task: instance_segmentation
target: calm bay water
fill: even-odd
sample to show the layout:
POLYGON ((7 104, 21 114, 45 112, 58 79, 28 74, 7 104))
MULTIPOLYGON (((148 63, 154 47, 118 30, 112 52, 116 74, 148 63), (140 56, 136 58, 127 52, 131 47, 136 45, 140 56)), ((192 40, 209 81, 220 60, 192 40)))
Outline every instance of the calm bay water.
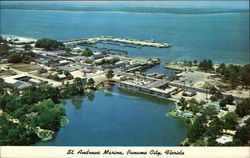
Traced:
POLYGON ((216 63, 235 63, 240 64, 249 62, 249 13, 234 13, 212 14, 171 14, 149 13, 114 12, 102 11, 104 12, 76 11, 58 11, 36 10, 25 10, 1 9, 1 34, 9 34, 39 38, 47 37, 61 40, 102 36, 112 36, 124 38, 131 38, 143 40, 148 40, 153 39, 157 42, 170 42, 175 46, 169 49, 147 48, 129 52, 129 56, 137 56, 158 57, 167 62, 172 61, 195 60, 211 59, 216 63))
MULTIPOLYGON (((216 63, 231 63, 244 64, 249 62, 249 13, 196 14, 139 13, 137 12, 101 11, 79 11, 83 3, 87 6, 88 2, 70 3, 72 2, 25 2, 24 6, 29 3, 35 5, 26 10, 16 9, 1 9, 1 14, 0 33, 37 38, 53 38, 59 40, 105 36, 110 36, 143 40, 148 40, 153 39, 157 42, 171 42, 174 46, 170 48, 151 48, 143 47, 140 49, 122 47, 111 45, 109 47, 128 51, 128 55, 134 57, 156 57, 163 60, 163 64, 155 67, 146 72, 158 72, 170 75, 174 72, 163 69, 164 63, 174 61, 211 59, 216 63), (53 9, 53 6, 61 5, 59 10, 33 10, 33 7, 40 5, 46 5, 53 9), (63 7, 67 8, 75 6, 78 11, 69 10, 64 11, 63 7)), ((186 130, 183 121, 165 116, 167 112, 174 104, 170 102, 137 94, 133 94, 121 91, 114 87, 111 95, 101 92, 96 92, 94 97, 85 98, 79 97, 72 100, 66 100, 65 106, 67 115, 69 119, 69 123, 61 129, 53 140, 46 142, 40 142, 35 145, 116 145, 121 146, 132 145, 176 145, 184 139, 186 135, 186 130)), ((168 2, 148 2, 145 7, 152 6, 161 7, 168 6, 168 2)), ((88 4, 88 10, 92 7, 96 9, 109 6, 111 2, 100 5, 88 4)), ((211 6, 214 7, 223 8, 223 5, 218 5, 217 2, 211 6)), ((123 1, 115 5, 122 8, 124 5, 123 1)), ((181 7, 181 4, 171 4, 170 7, 181 7)), ((230 8, 237 6, 238 2, 233 2, 235 3, 228 6, 230 8)), ((133 2, 138 3, 136 7, 142 7, 140 2, 133 2)), ((190 2, 186 2, 189 6, 195 6, 190 2)), ((13 4, 22 2, 4 2, 13 4)), ((130 4, 125 7, 135 7, 130 4)), ((238 6, 246 8, 245 4, 238 6)), ((199 4, 194 8, 199 8, 201 4, 199 4)), ((93 3, 103 3, 101 2, 90 2, 93 3)))
POLYGON ((79 97, 71 100, 67 100, 65 106, 67 115, 69 119, 69 123, 60 129, 60 130, 54 139, 46 142, 40 142, 35 145, 66 146, 71 145, 74 146, 82 145, 93 146, 146 146, 144 145, 155 146, 176 145, 184 139, 186 135, 186 129, 183 121, 166 116, 167 111, 174 106, 174 103, 152 97, 149 97, 138 94, 121 91, 116 87, 114 87, 111 94, 100 91, 96 92, 90 99, 79 97))

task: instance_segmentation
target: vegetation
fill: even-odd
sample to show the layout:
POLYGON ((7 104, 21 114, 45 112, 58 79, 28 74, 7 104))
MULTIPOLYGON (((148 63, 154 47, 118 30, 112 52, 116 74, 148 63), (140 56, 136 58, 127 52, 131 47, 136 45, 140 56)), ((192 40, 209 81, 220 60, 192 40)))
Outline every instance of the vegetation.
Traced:
POLYGON ((250 98, 246 98, 248 99, 245 99, 240 103, 236 106, 236 112, 238 116, 243 117, 247 115, 250 115, 250 105, 249 107, 250 103, 250 98))
POLYGON ((70 80, 74 78, 72 74, 68 71, 65 71, 63 72, 64 74, 67 78, 68 79, 70 80))
POLYGON ((87 57, 89 57, 93 55, 93 51, 91 49, 87 48, 81 52, 81 55, 87 57))
POLYGON ((4 93, 3 85, 4 79, 0 78, 0 95, 3 95, 4 93))
POLYGON ((108 54, 107 51, 101 51, 101 54, 106 55, 108 54))
POLYGON ((230 83, 234 87, 241 84, 245 85, 250 86, 250 64, 247 64, 243 66, 239 65, 235 65, 231 64, 227 66, 223 63, 219 65, 219 66, 216 70, 216 72, 222 76, 223 81, 230 83))
POLYGON ((93 87, 95 83, 96 82, 92 79, 94 78, 90 78, 87 83, 88 86, 93 87))
MULTIPOLYGON (((190 125, 187 135, 187 139, 183 145, 206 146, 249 146, 250 144, 250 138, 249 134, 250 130, 250 118, 247 119, 244 124, 240 126, 237 121, 240 119, 239 116, 242 117, 249 115, 249 111, 250 111, 249 107, 250 103, 250 98, 246 98, 248 99, 245 99, 240 103, 236 105, 236 112, 230 112, 221 118, 217 118, 217 111, 211 106, 207 106, 202 113, 203 115, 197 118, 194 118, 194 123, 190 125), (237 132, 235 133, 237 134, 233 135, 233 140, 234 141, 223 144, 219 144, 219 143, 215 141, 218 137, 224 134, 224 130, 232 130, 237 132), (237 110, 240 106, 240 116, 237 111, 237 110), (243 114, 242 108, 243 109, 245 109, 243 114)), ((194 100, 189 100, 189 104, 197 104, 198 102, 194 100)), ((227 97, 227 98, 223 99, 228 102, 229 102, 231 97, 227 97)))
POLYGON ((229 95, 224 98, 225 99, 220 100, 219 104, 221 108, 222 106, 223 108, 226 107, 227 103, 228 104, 232 105, 234 100, 233 96, 231 95, 229 95))
POLYGON ((29 44, 25 44, 23 47, 25 51, 30 51, 32 48, 33 47, 29 44))
POLYGON ((205 132, 207 127, 206 126, 206 121, 205 117, 201 116, 202 117, 198 117, 195 121, 193 125, 192 124, 188 131, 187 136, 190 142, 194 142, 200 138, 203 137, 203 136, 205 132))
POLYGON ((1 129, 0 134, 0 145, 28 145, 33 144, 40 139, 37 135, 37 127, 48 130, 58 131, 61 125, 61 120, 65 114, 64 106, 58 105, 62 100, 70 97, 78 95, 84 95, 84 87, 85 82, 79 78, 75 78, 72 84, 67 83, 64 88, 61 89, 45 85, 37 87, 34 86, 25 90, 25 91, 14 90, 9 93, 6 93, 0 96, 0 110, 2 110, 0 117, 0 125, 1 129), (16 123, 9 119, 10 117, 16 119, 20 123, 16 123))
POLYGON ((12 52, 14 53, 9 53, 11 54, 7 57, 8 61, 8 62, 13 63, 18 63, 26 61, 28 62, 32 61, 32 56, 33 58, 34 54, 33 52, 12 52))
POLYGON ((10 46, 7 44, 7 40, 5 40, 1 35, 0 38, 0 57, 5 57, 9 55, 10 46))
POLYGON ((64 49, 65 47, 65 45, 61 42, 48 38, 42 38, 44 39, 40 39, 36 41, 35 46, 36 47, 40 48, 44 48, 46 50, 55 50, 64 49))
POLYGON ((182 110, 186 109, 187 103, 185 99, 186 98, 181 97, 180 101, 176 104, 180 107, 181 107, 181 111, 182 110))
POLYGON ((109 70, 106 75, 106 76, 108 79, 109 80, 113 78, 114 76, 114 71, 113 70, 109 70))
POLYGON ((209 71, 213 71, 214 70, 212 60, 204 60, 198 64, 200 65, 198 66, 200 70, 209 71))
POLYGON ((221 92, 213 86, 212 86, 209 91, 211 92, 209 93, 213 95, 209 98, 211 99, 209 100, 216 101, 220 99, 223 99, 223 96, 221 92))

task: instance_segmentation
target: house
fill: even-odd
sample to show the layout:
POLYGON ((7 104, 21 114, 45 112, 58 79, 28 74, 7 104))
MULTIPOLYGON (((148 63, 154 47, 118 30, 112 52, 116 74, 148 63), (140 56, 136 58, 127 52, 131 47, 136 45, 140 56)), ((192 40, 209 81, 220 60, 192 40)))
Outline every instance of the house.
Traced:
POLYGON ((184 112, 178 109, 177 111, 176 109, 176 115, 182 115, 183 113, 184 112))
POLYGON ((37 63, 44 64, 44 65, 49 63, 49 60, 44 58, 39 58, 35 60, 37 63))
POLYGON ((185 113, 184 111, 183 116, 190 118, 194 117, 193 116, 193 114, 186 112, 185 113))
POLYGON ((106 55, 100 52, 95 52, 97 53, 93 53, 93 58, 96 59, 104 58, 106 55))
POLYGON ((30 83, 33 85, 40 85, 44 84, 44 81, 39 80, 32 78, 29 80, 29 84, 30 83))
POLYGON ((5 64, 3 63, 8 63, 8 59, 2 59, 1 58, 0 63, 5 64))
POLYGON ((59 56, 63 56, 67 55, 67 52, 65 51, 59 50, 61 51, 52 51, 48 52, 50 51, 44 52, 42 53, 45 54, 47 56, 52 56, 56 57, 59 56))
POLYGON ((13 48, 9 51, 12 52, 21 52, 26 50, 24 48, 20 48, 16 47, 17 48, 13 48))
POLYGON ((59 61, 59 63, 61 66, 66 65, 70 63, 70 61, 66 60, 63 60, 59 61))
POLYGON ((224 134, 224 135, 220 136, 216 139, 216 143, 217 142, 221 144, 224 144, 230 142, 234 141, 233 140, 233 136, 224 134))
POLYGON ((192 90, 186 90, 188 91, 185 91, 181 94, 184 96, 192 97, 192 96, 196 95, 196 92, 192 90))
POLYGON ((80 47, 76 47, 72 49, 74 53, 75 52, 81 51, 81 48, 80 47))
POLYGON ((67 71, 71 72, 76 70, 76 68, 67 66, 59 66, 53 69, 56 71, 67 71))
POLYGON ((126 61, 119 61, 115 63, 115 66, 120 67, 124 67, 129 63, 126 61))
POLYGON ((23 82, 24 81, 20 81, 12 78, 5 78, 3 84, 5 85, 3 86, 9 87, 15 89, 23 89, 31 86, 31 84, 23 82))
POLYGON ((64 74, 60 74, 58 75, 57 75, 60 80, 65 79, 68 77, 64 74))
POLYGON ((203 115, 201 113, 197 113, 196 112, 195 116, 199 117, 203 115))
POLYGON ((97 65, 101 65, 104 64, 104 59, 98 59, 93 62, 97 65))

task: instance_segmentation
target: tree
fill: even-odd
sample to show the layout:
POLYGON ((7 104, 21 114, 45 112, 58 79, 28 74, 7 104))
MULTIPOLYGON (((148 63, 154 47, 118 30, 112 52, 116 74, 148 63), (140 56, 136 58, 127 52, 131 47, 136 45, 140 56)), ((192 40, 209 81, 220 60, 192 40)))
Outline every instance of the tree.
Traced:
POLYGON ((206 124, 205 126, 206 120, 204 116, 200 116, 202 117, 198 117, 194 123, 189 129, 187 133, 187 136, 190 142, 194 142, 200 138, 202 136, 203 136, 206 130, 206 124))
POLYGON ((248 145, 249 147, 250 143, 250 134, 249 136, 250 131, 250 127, 249 125, 245 125, 243 126, 238 129, 237 129, 235 137, 236 139, 240 139, 241 141, 241 143, 242 141, 244 145, 248 145))
POLYGON ((206 135, 211 137, 219 135, 223 128, 224 123, 218 118, 216 118, 216 119, 212 121, 209 125, 207 130, 206 131, 206 135))
POLYGON ((225 97, 225 99, 227 103, 228 104, 232 105, 234 100, 233 96, 231 95, 229 95, 225 97))
POLYGON ((223 118, 223 119, 225 122, 224 128, 234 130, 236 129, 237 121, 237 116, 235 112, 230 112, 226 114, 223 118))
POLYGON ((244 65, 241 71, 241 75, 240 78, 245 85, 250 85, 250 64, 245 64, 247 65, 244 65))
POLYGON ((86 49, 82 51, 81 55, 84 56, 89 57, 93 55, 93 53, 91 49, 87 48, 86 49))
POLYGON ((188 104, 199 105, 199 102, 194 98, 190 99, 188 102, 190 103, 188 104))
POLYGON ((249 107, 250 103, 250 98, 247 98, 245 99, 240 103, 236 106, 236 113, 241 117, 243 117, 247 115, 250 115, 250 105, 249 107))
POLYGON ((79 93, 83 94, 84 93, 83 84, 83 80, 81 78, 77 77, 76 77, 73 82, 74 84, 77 88, 79 93))
POLYGON ((40 48, 44 48, 46 50, 56 50, 60 48, 64 48, 65 46, 63 43, 49 38, 42 38, 44 39, 40 39, 36 41, 35 46, 36 47, 40 48))
POLYGON ((200 70, 211 71, 213 70, 213 65, 212 60, 204 60, 198 64, 200 65, 198 66, 200 70))
POLYGON ((219 103, 220 107, 226 107, 227 103, 228 102, 224 99, 222 99, 219 103))
POLYGON ((198 62, 199 61, 195 60, 192 62, 196 65, 198 62))
POLYGON ((109 80, 113 78, 114 76, 114 71, 113 70, 109 70, 106 75, 106 76, 108 79, 109 80))
POLYGON ((193 61, 188 61, 187 64, 190 68, 193 64, 192 63, 192 62, 193 61))
POLYGON ((72 74, 68 71, 64 71, 64 75, 68 78, 66 79, 70 79, 69 80, 74 78, 72 74))
POLYGON ((181 97, 181 98, 177 104, 177 105, 181 107, 181 110, 185 110, 186 108, 187 103, 185 99, 186 98, 181 97))
POLYGON ((26 50, 24 51, 28 51, 32 49, 32 46, 30 44, 26 44, 22 47, 26 50))
POLYGON ((225 72, 226 67, 224 63, 220 64, 218 68, 217 67, 216 72, 222 74, 222 76, 225 72))
POLYGON ((101 54, 105 55, 109 54, 105 51, 101 51, 101 54))
POLYGON ((194 113, 194 114, 199 112, 200 110, 200 109, 197 105, 191 104, 190 104, 188 109, 194 113))
POLYGON ((93 87, 95 83, 96 82, 92 79, 94 78, 91 78, 89 79, 87 84, 89 85, 87 86, 93 87))
POLYGON ((8 62, 13 63, 20 63, 22 61, 23 57, 21 54, 22 53, 13 52, 15 53, 10 54, 7 59, 8 59, 8 62))
POLYGON ((202 113, 206 116, 209 116, 207 117, 211 118, 215 117, 218 113, 218 112, 213 105, 209 105, 204 109, 203 109, 202 113))
POLYGON ((1 35, 0 37, 0 43, 2 43, 6 44, 7 42, 6 38, 5 40, 1 35))
POLYGON ((4 94, 3 83, 4 81, 1 77, 0 79, 0 95, 4 94))

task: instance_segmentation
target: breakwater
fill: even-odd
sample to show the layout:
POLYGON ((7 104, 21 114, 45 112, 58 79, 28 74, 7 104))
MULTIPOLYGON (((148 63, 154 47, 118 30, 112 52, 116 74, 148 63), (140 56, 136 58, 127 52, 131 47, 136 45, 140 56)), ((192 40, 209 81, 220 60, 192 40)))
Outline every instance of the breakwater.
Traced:
POLYGON ((103 37, 99 37, 84 39, 78 39, 66 40, 62 41, 64 44, 69 45, 86 44, 92 44, 101 43, 107 41, 117 42, 122 43, 130 44, 144 46, 153 47, 164 48, 168 48, 174 45, 170 44, 171 43, 158 43, 151 41, 146 41, 131 39, 118 38, 106 36, 101 36, 103 37))

